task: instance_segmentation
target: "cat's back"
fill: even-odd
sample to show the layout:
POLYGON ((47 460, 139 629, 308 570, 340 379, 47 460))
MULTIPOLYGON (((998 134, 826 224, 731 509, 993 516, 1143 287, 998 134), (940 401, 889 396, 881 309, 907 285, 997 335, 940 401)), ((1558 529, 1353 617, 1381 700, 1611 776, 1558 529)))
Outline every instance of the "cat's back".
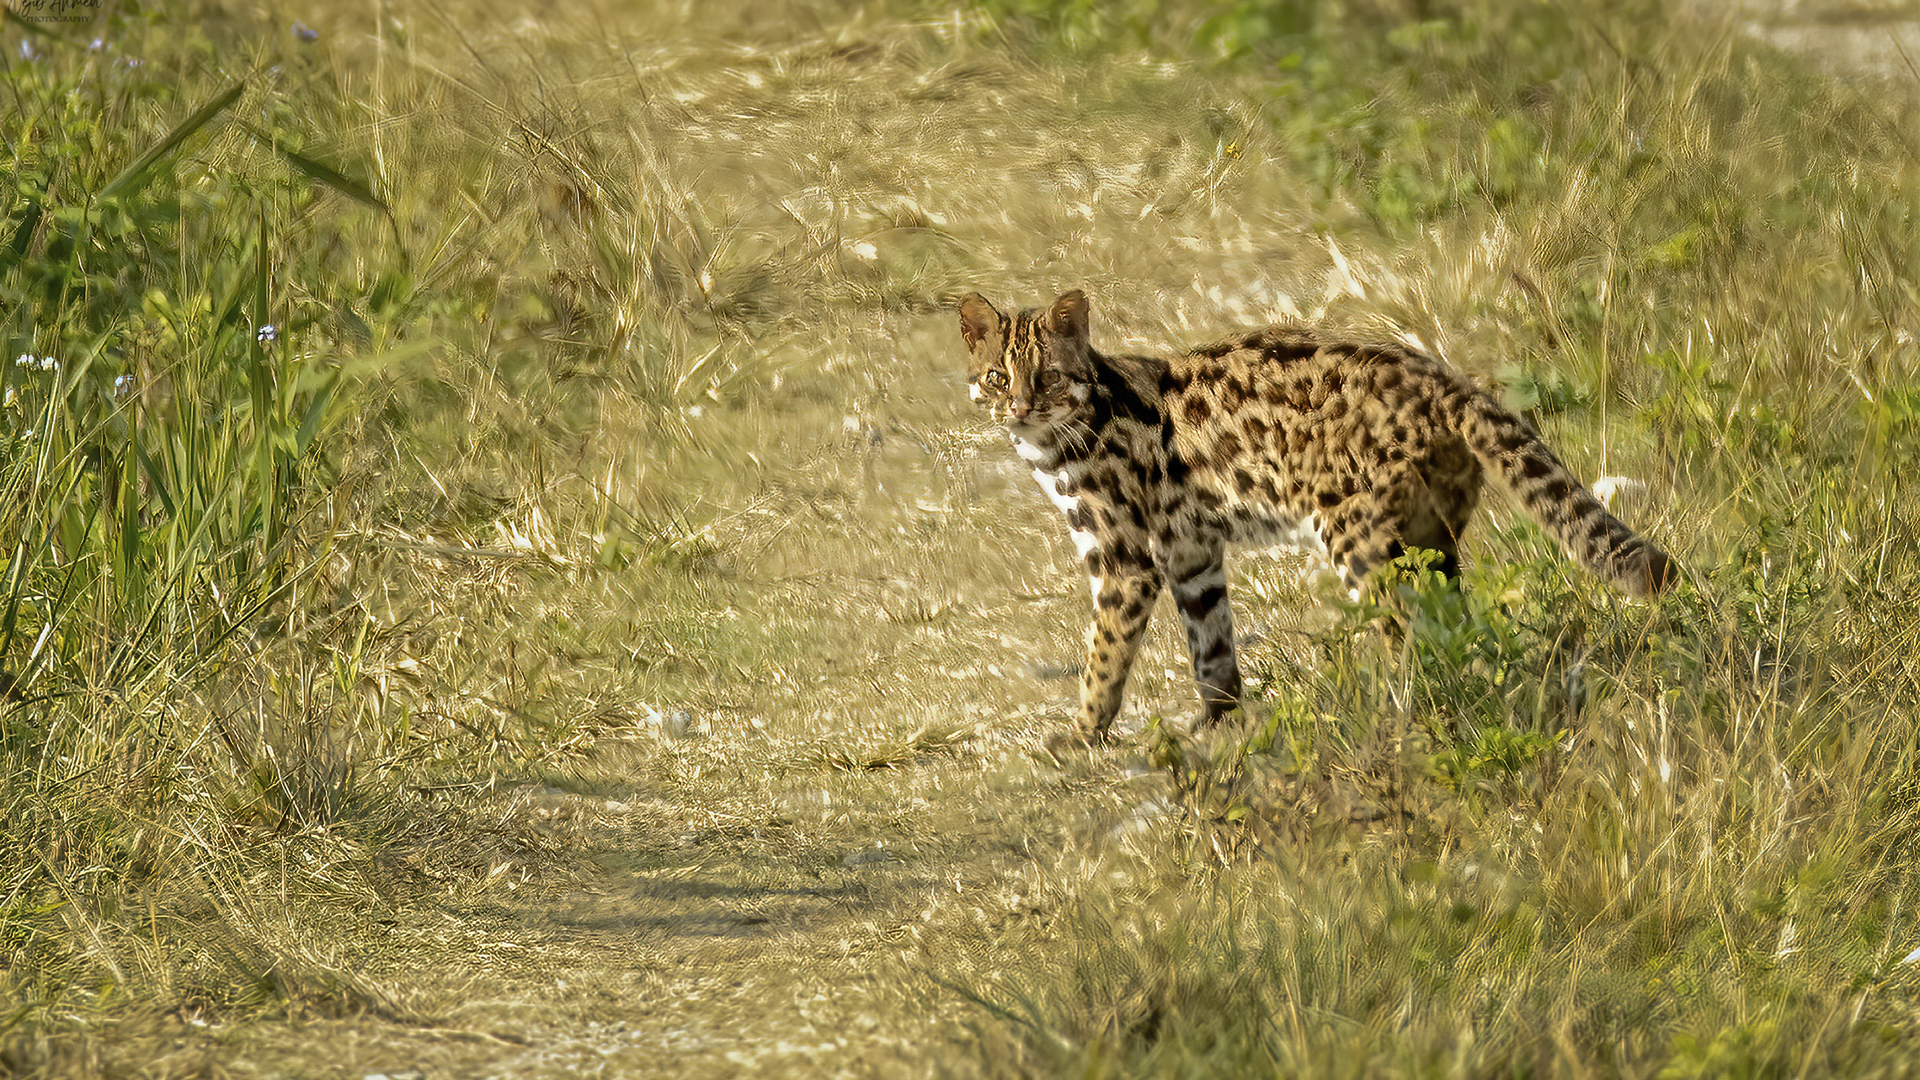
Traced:
POLYGON ((1404 344, 1335 334, 1302 325, 1277 324, 1235 335, 1197 347, 1169 362, 1169 371, 1177 381, 1209 377, 1230 377, 1240 374, 1281 381, 1344 369, 1365 375, 1370 382, 1387 372, 1420 377, 1452 372, 1443 362, 1404 344))
POLYGON ((1195 348, 1168 362, 1161 386, 1166 408, 1178 426, 1202 426, 1237 416, 1256 417, 1264 411, 1319 415, 1324 419, 1340 419, 1375 402, 1394 408, 1412 400, 1422 400, 1450 389, 1462 378, 1441 362, 1407 346, 1333 335, 1304 326, 1279 324, 1240 334, 1195 348))

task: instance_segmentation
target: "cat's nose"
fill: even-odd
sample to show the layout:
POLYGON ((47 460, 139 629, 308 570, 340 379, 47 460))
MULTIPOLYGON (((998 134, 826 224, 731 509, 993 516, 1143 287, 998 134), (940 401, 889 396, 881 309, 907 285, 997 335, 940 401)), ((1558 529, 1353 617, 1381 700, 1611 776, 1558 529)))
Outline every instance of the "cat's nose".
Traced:
POLYGON ((1027 399, 1016 398, 1012 401, 1010 411, 1015 419, 1024 419, 1032 412, 1032 402, 1027 399))

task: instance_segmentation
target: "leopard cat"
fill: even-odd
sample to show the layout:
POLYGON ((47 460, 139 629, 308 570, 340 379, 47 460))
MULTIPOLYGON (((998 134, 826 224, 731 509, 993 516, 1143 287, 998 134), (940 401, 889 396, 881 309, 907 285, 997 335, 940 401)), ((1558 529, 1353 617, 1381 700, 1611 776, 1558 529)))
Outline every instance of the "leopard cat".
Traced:
POLYGON ((1089 343, 1089 300, 1077 289, 1041 308, 1005 315, 976 292, 958 306, 962 335, 969 354, 969 395, 1002 424, 1044 493, 1062 511, 1089 575, 1094 609, 1080 686, 1079 733, 1090 740, 1104 740, 1120 708, 1125 683, 1162 586, 1170 589, 1183 621, 1206 725, 1237 708, 1242 688, 1227 594, 1225 552, 1230 544, 1293 547, 1330 563, 1356 595, 1370 571, 1413 547, 1435 550, 1442 573, 1458 573, 1457 547, 1490 469, 1573 558, 1630 595, 1656 595, 1679 579, 1670 557, 1610 514, 1521 418, 1441 361, 1405 346, 1348 341, 1291 325, 1255 330, 1170 359, 1102 354, 1089 343))

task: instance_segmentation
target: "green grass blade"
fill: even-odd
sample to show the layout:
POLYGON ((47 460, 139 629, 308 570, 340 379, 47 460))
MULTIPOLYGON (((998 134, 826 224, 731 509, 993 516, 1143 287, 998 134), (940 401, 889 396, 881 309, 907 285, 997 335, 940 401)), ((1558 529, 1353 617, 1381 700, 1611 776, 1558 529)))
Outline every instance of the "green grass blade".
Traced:
POLYGON ((251 124, 244 124, 245 129, 257 140, 267 145, 288 162, 295 170, 309 179, 333 189, 372 208, 385 212, 390 212, 387 204, 374 194, 369 185, 353 178, 326 163, 288 148, 271 134, 251 124))
POLYGON ((3 253, 0 253, 0 274, 9 271, 22 260, 43 214, 43 203, 35 201, 28 204, 27 209, 3 253))
POLYGON ((9 568, 4 609, 0 611, 0 655, 4 655, 11 644, 17 621, 22 582, 27 564, 27 544, 24 536, 15 546, 14 554, 9 568))
POLYGON ((129 452, 122 457, 121 474, 116 493, 119 504, 119 554, 123 611, 133 612, 141 609, 145 596, 144 565, 141 558, 142 550, 141 503, 136 455, 129 452))
MULTIPOLYGON (((16 547, 15 559, 10 569, 4 612, 0 612, 0 656, 11 646, 16 629, 20 604, 25 593, 27 568, 44 557, 52 543, 55 525, 42 518, 41 538, 31 551, 24 529, 16 547)), ((65 490, 55 504, 55 517, 67 507, 83 475, 75 470, 67 475, 65 490)))
POLYGON ((296 436, 293 451, 295 458, 303 458, 320 428, 341 378, 341 372, 336 371, 314 391, 296 436))
POLYGON ((135 439, 132 451, 136 456, 146 480, 154 495, 160 502, 165 514, 170 518, 177 516, 180 511, 174 500, 167 474, 165 474, 145 443, 135 439))
POLYGON ((162 140, 144 153, 107 185, 97 196, 102 201, 127 197, 139 191, 148 180, 155 166, 237 100, 245 90, 246 84, 244 78, 209 101, 166 135, 162 140))

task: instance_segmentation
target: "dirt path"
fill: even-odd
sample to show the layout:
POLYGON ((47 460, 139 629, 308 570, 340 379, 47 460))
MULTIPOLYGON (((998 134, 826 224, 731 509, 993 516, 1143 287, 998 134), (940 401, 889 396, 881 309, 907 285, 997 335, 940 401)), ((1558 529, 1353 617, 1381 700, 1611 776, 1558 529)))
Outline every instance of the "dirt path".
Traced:
POLYGON ((500 796, 492 810, 530 837, 547 831, 570 855, 563 866, 508 867, 490 883, 327 928, 329 939, 356 941, 358 955, 329 958, 391 1008, 343 1018, 205 1026, 165 1024, 173 1049, 149 1064, 159 1075, 508 1077, 805 1075, 810 1076, 922 1075, 980 1013, 940 980, 991 979, 994 965, 1032 946, 1049 910, 1103 864, 1100 853, 1123 837, 1129 799, 1128 763, 1114 757, 1057 770, 1036 763, 1011 746, 1037 735, 982 735, 892 766, 799 778, 760 813, 692 809, 697 800, 580 795, 550 789, 500 796))
MULTIPOLYGON (((1059 764, 1036 748, 1067 720, 1085 589, 1012 457, 953 427, 941 384, 888 410, 884 436, 829 444, 811 469, 732 523, 737 562, 678 579, 672 610, 711 612, 710 660, 734 670, 681 680, 683 696, 628 736, 605 739, 543 784, 447 800, 494 844, 479 873, 437 874, 435 851, 408 856, 427 876, 390 909, 326 914, 329 925, 290 929, 291 951, 352 982, 353 1015, 207 1024, 173 1017, 100 1046, 104 1061, 139 1059, 152 1075, 333 1077, 832 1076, 968 1075, 969 1061, 953 1049, 985 1015, 953 986, 993 986, 999 968, 1043 943, 1048 919, 1093 876, 1129 872, 1132 823, 1152 813, 1160 780, 1135 753, 1109 752, 1059 764)), ((1153 710, 1183 716, 1189 690, 1174 631, 1161 628, 1136 683, 1135 730, 1153 710)), ((582 613, 594 603, 533 581, 528 590, 582 613)), ((635 647, 681 632, 639 616, 635 647)))

